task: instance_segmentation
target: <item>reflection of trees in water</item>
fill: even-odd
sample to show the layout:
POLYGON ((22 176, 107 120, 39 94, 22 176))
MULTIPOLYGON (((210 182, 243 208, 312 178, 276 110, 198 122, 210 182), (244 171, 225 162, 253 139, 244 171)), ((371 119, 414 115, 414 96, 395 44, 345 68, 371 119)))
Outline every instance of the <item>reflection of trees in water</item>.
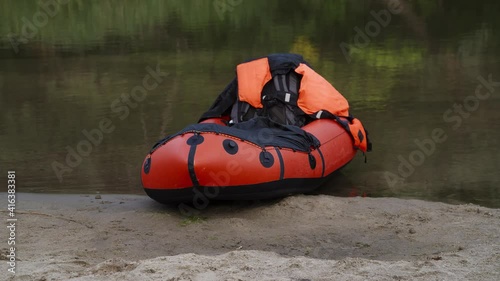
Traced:
MULTIPOLYGON (((296 39, 296 35, 309 36, 315 44, 322 46, 336 44, 351 37, 353 27, 362 25, 371 19, 370 12, 386 8, 389 0, 365 1, 349 1, 345 0, 323 1, 299 0, 290 5, 289 1, 244 1, 225 16, 221 21, 214 9, 212 1, 190 1, 162 0, 140 1, 133 0, 125 1, 112 0, 108 1, 72 1, 62 6, 54 17, 50 17, 47 25, 39 29, 29 46, 41 50, 37 55, 44 56, 54 55, 50 49, 62 47, 73 49, 87 48, 94 52, 103 53, 107 50, 140 51, 151 49, 175 48, 180 43, 195 40, 203 44, 184 46, 218 49, 228 47, 232 48, 250 45, 266 52, 272 49, 287 50, 296 39)), ((492 21, 498 26, 498 19, 492 11, 498 10, 498 3, 487 3, 493 1, 415 1, 399 0, 405 8, 401 15, 392 17, 394 22, 404 21, 407 30, 386 30, 396 37, 404 37, 410 30, 412 38, 422 41, 429 37, 439 39, 439 35, 461 34, 474 29, 476 24, 485 21, 492 21)), ((29 0, 5 1, 0 3, 0 38, 6 39, 9 33, 21 34, 24 18, 29 19, 40 9, 37 3, 29 0)), ((8 47, 8 42, 4 41, 4 46, 8 47)))
POLYGON ((458 47, 456 55, 459 65, 467 75, 471 78, 477 77, 480 73, 480 68, 484 59, 484 55, 488 47, 488 44, 491 39, 492 31, 486 24, 482 24, 481 27, 467 34, 464 34, 464 36, 458 40, 458 47))

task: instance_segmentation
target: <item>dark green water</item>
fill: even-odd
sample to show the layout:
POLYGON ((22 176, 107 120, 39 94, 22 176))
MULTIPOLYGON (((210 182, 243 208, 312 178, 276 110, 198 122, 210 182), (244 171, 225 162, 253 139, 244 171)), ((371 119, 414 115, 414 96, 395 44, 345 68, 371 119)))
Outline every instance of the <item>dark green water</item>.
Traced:
POLYGON ((500 207, 500 112, 500 84, 482 86, 478 77, 500 82, 500 1, 417 0, 388 1, 315 1, 311 0, 285 1, 236 0, 204 1, 112 1, 75 1, 43 7, 34 0, 0 2, 0 171, 17 170, 18 191, 70 193, 142 193, 139 174, 143 157, 158 139, 195 121, 233 77, 235 64, 250 58, 276 52, 299 52, 350 101, 352 111, 368 127, 375 149, 368 156, 368 164, 359 156, 338 176, 321 189, 322 194, 386 196, 449 202, 470 202, 492 207, 500 207), (78 143, 86 138, 81 131, 97 129, 104 118, 111 123, 112 132, 103 134, 103 140, 80 162, 69 168, 65 159, 69 149, 77 149, 78 143), (122 94, 130 94, 136 86, 141 86, 148 67, 154 69, 158 66, 167 75, 139 102, 120 101, 122 94), (60 182, 52 166, 57 162, 66 166, 60 182), (417 141, 427 144, 427 154, 418 151, 417 141), (410 167, 400 167, 402 162, 413 161, 410 167), (434 135, 441 143, 426 141, 434 135), (374 14, 382 16, 379 24, 374 14))

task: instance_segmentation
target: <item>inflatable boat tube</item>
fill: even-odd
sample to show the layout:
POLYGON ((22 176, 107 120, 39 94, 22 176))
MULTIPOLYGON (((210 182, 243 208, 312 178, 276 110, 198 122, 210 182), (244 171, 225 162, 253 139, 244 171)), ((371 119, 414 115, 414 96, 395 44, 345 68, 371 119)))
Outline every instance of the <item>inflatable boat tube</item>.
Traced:
POLYGON ((208 199, 229 200, 245 200, 266 199, 286 196, 292 194, 310 192, 322 184, 327 177, 353 159, 356 153, 351 135, 335 121, 328 119, 317 119, 297 130, 303 130, 305 134, 290 129, 289 134, 275 135, 271 132, 266 136, 266 130, 253 131, 248 134, 242 129, 227 126, 225 121, 219 118, 212 118, 165 139, 155 145, 144 161, 141 171, 142 183, 146 193, 153 199, 161 203, 182 202, 194 200, 201 195, 208 199))

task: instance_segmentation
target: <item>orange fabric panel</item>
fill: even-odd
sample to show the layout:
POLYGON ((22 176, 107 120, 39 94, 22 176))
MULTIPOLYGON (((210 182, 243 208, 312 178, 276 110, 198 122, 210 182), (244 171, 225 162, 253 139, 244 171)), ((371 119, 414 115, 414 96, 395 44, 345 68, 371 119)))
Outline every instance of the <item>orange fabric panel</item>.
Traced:
MULTIPOLYGON (((318 119, 303 127, 304 130, 316 136, 320 140, 321 144, 320 148, 325 160, 325 176, 340 168, 352 160, 356 153, 355 147, 353 145, 353 141, 350 135, 342 126, 332 119, 318 119)), ((321 160, 317 158, 318 164, 321 160)))
POLYGON ((367 140, 366 132, 360 120, 355 118, 351 121, 353 122, 349 124, 349 128, 350 132, 353 137, 354 141, 354 146, 358 148, 364 152, 367 152, 368 145, 367 140))
POLYGON ((223 118, 211 118, 207 119, 199 123, 210 123, 226 126, 225 120, 226 121, 228 121, 223 118))
POLYGON ((143 186, 152 189, 178 189, 192 186, 192 183, 188 169, 187 162, 190 146, 185 143, 193 134, 188 132, 187 134, 178 136, 167 143, 158 148, 150 155, 151 159, 151 167, 149 172, 147 175, 142 168, 141 171, 141 177, 143 186))
POLYGON ((282 149, 281 152, 283 158, 284 166, 284 179, 297 178, 321 178, 322 174, 323 164, 320 156, 317 150, 311 152, 315 158, 316 162, 316 168, 312 169, 309 162, 309 158, 308 153, 299 152, 295 152, 286 149, 282 149))
POLYGON ((238 144, 238 152, 233 155, 227 153, 223 147, 222 142, 229 137, 221 135, 211 134, 203 134, 205 139, 203 143, 198 146, 195 155, 194 164, 195 173, 199 182, 200 186, 235 186, 270 182, 279 180, 280 172, 280 163, 277 155, 273 147, 266 150, 274 156, 274 163, 272 167, 266 168, 260 163, 259 154, 263 151, 260 147, 235 139, 231 139, 238 144))
POLYGON ((261 102, 261 93, 263 88, 266 83, 272 79, 268 59, 267 57, 237 65, 238 92, 240 101, 243 101, 248 103, 252 106, 256 108, 262 108, 263 106, 261 102))
POLYGON ((325 79, 305 64, 300 64, 295 70, 295 72, 303 76, 301 82, 299 91, 298 106, 307 114, 313 114, 321 110, 326 110, 333 114, 340 116, 348 116, 348 112, 349 106, 347 100, 325 79))
POLYGON ((347 135, 350 141, 351 141, 347 131, 334 120, 324 118, 326 119, 318 119, 313 122, 308 123, 308 124, 302 127, 303 130, 312 134, 320 141, 322 145, 328 141, 330 141, 333 139, 341 137, 341 135, 347 135))

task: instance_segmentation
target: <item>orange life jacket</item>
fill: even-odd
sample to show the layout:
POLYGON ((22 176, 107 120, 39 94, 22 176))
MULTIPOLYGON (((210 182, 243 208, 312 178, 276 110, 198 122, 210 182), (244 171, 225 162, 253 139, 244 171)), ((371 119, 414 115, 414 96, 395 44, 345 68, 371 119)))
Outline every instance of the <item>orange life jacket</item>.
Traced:
MULTIPOLYGON (((348 102, 329 82, 304 63, 300 63, 297 67, 291 67, 296 73, 302 76, 300 84, 297 106, 305 113, 314 118, 332 118, 336 120, 349 132, 354 141, 354 146, 365 152, 371 150, 371 146, 367 137, 367 133, 360 121, 350 115, 348 102)), ((255 108, 264 108, 261 99, 261 94, 264 87, 273 77, 268 58, 263 58, 240 64, 237 67, 238 97, 240 101, 246 102, 255 108)))

